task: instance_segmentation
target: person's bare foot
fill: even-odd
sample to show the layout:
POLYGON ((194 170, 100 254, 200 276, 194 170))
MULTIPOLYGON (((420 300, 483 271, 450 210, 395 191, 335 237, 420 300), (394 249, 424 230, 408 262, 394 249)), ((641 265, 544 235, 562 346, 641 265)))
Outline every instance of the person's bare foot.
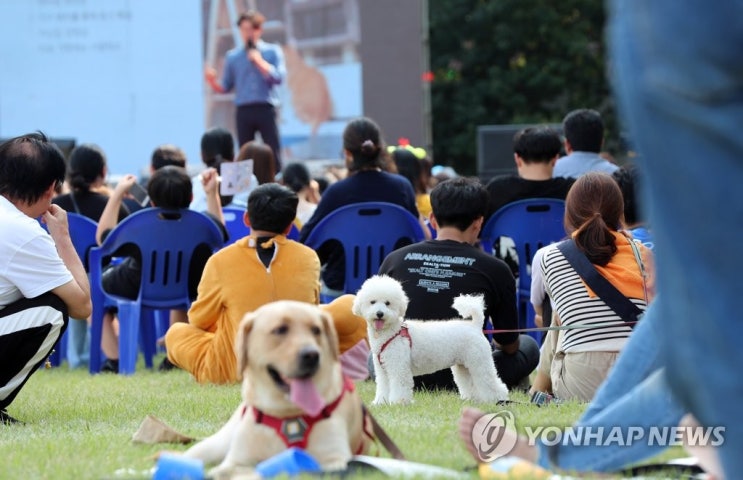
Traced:
MULTIPOLYGON (((535 446, 529 445, 525 438, 521 437, 514 431, 506 428, 502 425, 493 423, 493 419, 486 420, 484 424, 481 420, 486 414, 478 409, 471 407, 465 407, 458 421, 458 434, 468 451, 477 462, 486 462, 506 455, 513 456, 535 463, 537 459, 538 452, 535 446), (490 445, 493 438, 497 439, 498 445, 490 445), (480 437, 480 445, 476 444, 476 437, 480 437), (486 452, 481 451, 483 447, 487 448, 486 452)), ((506 412, 499 412, 498 415, 506 412)))
POLYGON ((484 414, 481 410, 471 407, 465 407, 458 421, 458 435, 473 458, 480 462, 479 456, 472 437, 472 432, 476 423, 484 414))

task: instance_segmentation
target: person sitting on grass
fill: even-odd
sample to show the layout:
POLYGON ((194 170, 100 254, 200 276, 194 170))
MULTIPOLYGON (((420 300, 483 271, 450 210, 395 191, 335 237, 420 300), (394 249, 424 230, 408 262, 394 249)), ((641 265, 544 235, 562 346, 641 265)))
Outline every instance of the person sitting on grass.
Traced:
MULTIPOLYGON (((405 317, 426 320, 435 320, 454 317, 456 313, 451 306, 454 298, 463 294, 483 294, 486 306, 486 313, 499 333, 493 334, 492 355, 499 376, 510 389, 525 383, 539 361, 539 347, 533 338, 515 331, 518 326, 514 277, 505 262, 483 252, 476 244, 488 207, 488 192, 477 179, 460 177, 439 183, 431 192, 432 213, 431 220, 438 233, 437 238, 402 247, 390 253, 381 264, 378 274, 389 276, 400 282, 409 300, 405 317)), ((432 374, 418 376, 415 380, 416 388, 441 389, 457 389, 450 368, 432 374)))
POLYGON ((590 401, 630 336, 633 328, 605 300, 597 296, 585 283, 582 277, 569 262, 560 247, 567 242, 574 242, 579 254, 584 255, 601 276, 632 302, 640 311, 644 311, 652 298, 653 275, 650 250, 632 239, 622 231, 623 207, 622 192, 609 174, 591 171, 578 178, 566 197, 565 226, 572 239, 547 247, 544 251, 537 275, 542 277, 548 294, 554 305, 553 325, 568 327, 560 331, 551 330, 547 333, 541 350, 540 361, 531 391, 551 393, 563 400, 590 401))
MULTIPOLYGON (((198 289, 198 294, 188 313, 188 323, 172 324, 165 337, 168 357, 172 363, 189 372, 201 383, 234 383, 238 381, 237 362, 234 349, 235 338, 238 327, 245 314, 267 303, 278 300, 294 300, 314 304, 319 303, 320 281, 320 262, 314 250, 285 237, 295 219, 298 200, 297 195, 287 187, 274 183, 268 183, 259 186, 250 193, 244 221, 251 229, 250 234, 216 253, 207 261, 198 289)), ((332 314, 339 336, 341 354, 365 338, 366 329, 364 320, 350 314, 353 296, 347 295, 324 307, 332 314)))

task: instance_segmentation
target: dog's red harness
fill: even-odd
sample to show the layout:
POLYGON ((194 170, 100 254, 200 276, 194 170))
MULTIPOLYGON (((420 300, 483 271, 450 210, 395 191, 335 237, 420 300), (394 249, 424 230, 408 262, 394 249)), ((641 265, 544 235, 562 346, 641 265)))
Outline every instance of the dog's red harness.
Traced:
POLYGON ((394 335, 387 340, 381 347, 377 355, 378 360, 380 365, 382 364, 381 355, 385 349, 396 337, 400 336, 408 339, 409 344, 412 349, 412 339, 408 331, 408 327, 404 324, 399 331, 394 335))
MULTIPOLYGON (((333 412, 338 406, 346 392, 352 392, 356 389, 353 381, 348 377, 343 375, 343 388, 339 396, 332 402, 326 405, 320 413, 316 416, 302 415, 294 417, 282 418, 277 417, 266 414, 254 407, 251 408, 256 423, 265 425, 273 429, 284 442, 287 447, 297 447, 302 449, 306 449, 310 433, 317 422, 329 418, 333 412)), ((355 454, 361 454, 365 443, 362 442, 358 450, 355 454)), ((247 410, 247 404, 243 409, 242 416, 244 416, 247 410)), ((365 427, 363 432, 368 435, 365 427)), ((366 411, 364 411, 364 417, 366 417, 366 411)))

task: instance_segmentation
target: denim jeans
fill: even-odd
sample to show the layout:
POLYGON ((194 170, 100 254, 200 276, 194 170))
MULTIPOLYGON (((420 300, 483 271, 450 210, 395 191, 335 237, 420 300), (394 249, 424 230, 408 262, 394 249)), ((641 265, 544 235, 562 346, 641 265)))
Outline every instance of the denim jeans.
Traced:
MULTIPOLYGON (((678 425, 684 411, 669 389, 662 366, 658 344, 667 333, 655 307, 656 298, 636 327, 609 374, 576 426, 594 428, 603 427, 607 436, 609 428, 620 427, 625 438, 629 438, 629 427, 672 427, 678 425)), ((616 442, 604 445, 561 445, 549 448, 539 443, 539 464, 546 468, 557 467, 567 470, 601 472, 616 472, 629 465, 647 459, 666 448, 658 445, 650 445, 646 438, 623 446, 616 442)))
POLYGON ((87 320, 81 320, 70 318, 68 325, 68 339, 66 355, 69 367, 73 369, 81 367, 87 367, 90 355, 90 328, 87 324, 87 320))
POLYGON ((741 317, 739 297, 743 291, 743 257, 739 252, 743 233, 743 196, 739 193, 743 180, 743 95, 743 0, 718 2, 663 0, 610 0, 609 33, 612 77, 620 108, 640 157, 638 164, 644 177, 642 195, 655 240, 657 287, 656 313, 668 327, 661 343, 669 386, 687 411, 692 412, 703 426, 725 426, 725 440, 718 450, 724 470, 730 479, 743 472, 743 418, 740 412, 740 400, 743 396, 743 349, 740 345, 741 317))

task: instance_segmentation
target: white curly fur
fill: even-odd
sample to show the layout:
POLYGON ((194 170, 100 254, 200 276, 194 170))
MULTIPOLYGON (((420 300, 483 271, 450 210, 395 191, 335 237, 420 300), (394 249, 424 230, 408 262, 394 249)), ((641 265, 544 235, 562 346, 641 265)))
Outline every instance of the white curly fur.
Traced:
POLYGON ((484 320, 484 301, 482 296, 460 295, 453 300, 453 308, 463 317, 472 320, 452 319, 437 321, 408 320, 404 318, 408 303, 408 299, 400 283, 389 276, 375 276, 366 280, 356 295, 353 306, 353 312, 367 320, 368 336, 372 352, 377 389, 373 404, 412 402, 414 381, 412 377, 431 373, 450 367, 462 398, 479 402, 494 402, 508 399, 508 389, 498 376, 494 364, 490 345, 482 332, 484 320), (407 326, 411 341, 398 334, 403 326, 407 326))

